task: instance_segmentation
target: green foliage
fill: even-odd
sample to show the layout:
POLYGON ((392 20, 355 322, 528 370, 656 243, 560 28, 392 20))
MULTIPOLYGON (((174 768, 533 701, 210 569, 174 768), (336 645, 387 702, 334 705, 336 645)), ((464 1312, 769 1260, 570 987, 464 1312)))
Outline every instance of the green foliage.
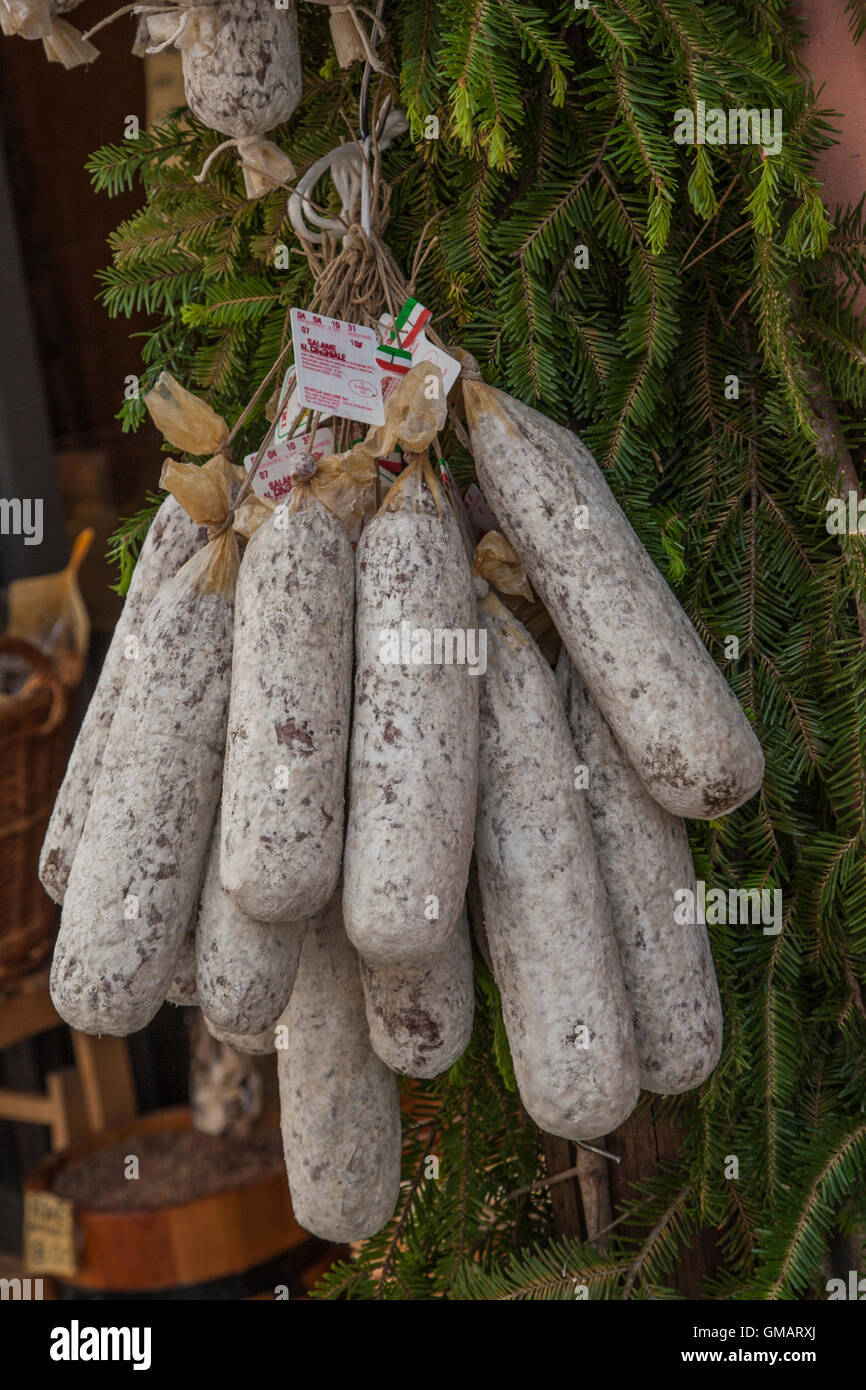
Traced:
MULTIPOLYGON (((429 219, 436 239, 415 286, 444 338, 472 350, 491 380, 578 430, 753 721, 768 759, 763 792, 727 819, 689 827, 698 873, 712 885, 782 889, 785 927, 777 937, 750 926, 720 925, 711 932, 727 1022, 724 1057, 699 1095, 676 1098, 670 1109, 686 1135, 676 1162, 634 1190, 606 1257, 577 1242, 555 1242, 546 1196, 508 1197, 544 1174, 537 1133, 519 1108, 494 983, 479 966, 477 1028, 471 1049, 446 1078, 413 1087, 414 1117, 436 1124, 433 1139, 422 1123, 407 1132, 403 1197, 396 1221, 323 1282, 326 1297, 573 1298, 576 1280, 594 1297, 676 1297, 675 1263, 699 1232, 716 1232, 720 1264, 704 1292, 716 1298, 821 1296, 821 1260, 834 1227, 866 1219, 862 1117, 866 1060, 866 654, 866 563, 860 537, 827 534, 825 501, 845 490, 839 460, 855 475, 863 456, 866 355, 856 303, 865 281, 865 209, 824 209, 814 159, 833 139, 832 123, 799 65, 800 28, 784 0, 597 0, 584 11, 563 0, 393 0, 386 62, 412 128, 383 161, 393 194, 388 243, 407 270, 429 219), (777 153, 749 145, 677 145, 674 113, 701 100, 711 107, 781 110, 785 138, 777 153), (439 1156, 440 1178, 424 1179, 424 1158, 439 1156), (724 1176, 730 1154, 739 1161, 739 1178, 724 1176)), ((193 178, 220 138, 183 113, 156 132, 97 152, 90 164, 96 186, 110 192, 141 184, 143 208, 115 232, 101 293, 110 313, 147 309, 153 325, 142 339, 143 388, 166 367, 233 421, 286 340, 288 307, 309 300, 313 282, 301 255, 278 270, 274 249, 294 246, 281 191, 249 204, 233 154, 222 156, 201 185, 193 178)), ((319 17, 304 17, 305 100, 279 139, 301 170, 340 139, 355 117, 359 74, 336 71, 319 17)), ((136 518, 117 547, 126 572, 146 521, 136 518)), ((261 441, 263 412, 251 418, 237 455, 261 441)), ((141 403, 123 404, 124 427, 140 423, 141 403)), ((471 459, 455 460, 461 486, 472 480, 471 459)), ((863 5, 850 3, 852 26, 861 33, 863 5)))

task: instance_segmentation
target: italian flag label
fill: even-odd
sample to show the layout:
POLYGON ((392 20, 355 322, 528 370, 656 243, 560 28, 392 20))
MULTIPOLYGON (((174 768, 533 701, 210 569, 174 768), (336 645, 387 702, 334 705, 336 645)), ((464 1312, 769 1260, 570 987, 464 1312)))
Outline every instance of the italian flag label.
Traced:
POLYGON ((394 328, 390 330, 389 341, 393 343, 400 343, 404 349, 410 347, 419 333, 431 316, 431 311, 413 298, 408 298, 398 313, 394 328))
POLYGON ((412 364, 412 353, 407 349, 395 345, 389 342, 378 346, 375 354, 376 362, 382 370, 398 376, 403 376, 408 372, 412 364))

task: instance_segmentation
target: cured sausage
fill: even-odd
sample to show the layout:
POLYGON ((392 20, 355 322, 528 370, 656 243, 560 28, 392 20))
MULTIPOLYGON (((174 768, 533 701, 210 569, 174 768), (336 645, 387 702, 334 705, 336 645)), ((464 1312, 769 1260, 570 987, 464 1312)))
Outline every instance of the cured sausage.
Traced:
POLYGON ((236 546, 229 532, 195 555, 174 578, 163 584, 145 615, 135 679, 125 682, 69 880, 51 972, 51 996, 60 1016, 79 1031, 123 1036, 147 1025, 166 997, 198 894, 220 792, 230 678, 233 605, 232 592, 237 561, 226 563, 229 591, 214 586, 211 576, 216 547, 236 546))
POLYGON ((306 488, 301 488, 298 507, 281 506, 256 532, 248 544, 238 575, 233 668, 223 792, 221 873, 223 885, 241 910, 262 922, 291 921, 314 915, 330 902, 339 875, 343 841, 345 774, 351 704, 353 587, 353 551, 341 522, 306 488))
POLYGON ((478 663, 470 664, 477 638, 473 584, 456 518, 426 458, 418 455, 391 490, 358 544, 355 631, 356 674, 349 770, 349 803, 344 861, 344 911, 347 934, 364 958, 375 964, 421 965, 437 957, 455 928, 464 900, 471 855, 477 772, 478 712, 478 663))
POLYGON ((447 1070, 462 1054, 471 1039, 474 1010, 472 953, 467 915, 464 908, 456 930, 439 956, 425 966, 375 966, 361 960, 361 975, 371 1042, 376 1053, 393 1071, 417 1078, 432 1078, 447 1070))
POLYGON ((183 1007, 193 1007, 198 1005, 196 978, 196 954, 195 937, 196 909, 188 926, 175 967, 174 972, 166 997, 166 1002, 183 1007))
POLYGON ((695 891, 695 872, 684 822, 665 811, 651 798, 629 763, 564 651, 556 670, 579 765, 587 770, 586 798, 634 1022, 642 1089, 670 1095, 698 1087, 715 1068, 721 1051, 723 1019, 708 935, 704 925, 678 925, 674 916, 677 890, 695 891))
POLYGON ((301 98, 302 77, 295 0, 286 0, 278 6, 271 0, 221 0, 216 13, 222 25, 209 35, 208 44, 182 48, 184 86, 188 104, 201 122, 235 140, 243 164, 247 196, 257 197, 295 173, 289 158, 264 135, 289 119, 301 98))
POLYGON ((136 667, 135 658, 142 619, 161 584, 175 574, 207 541, 207 528, 196 524, 172 496, 168 496, 159 508, 144 541, 113 636, 58 793, 41 852, 39 874, 44 889, 56 902, 62 903, 110 729, 128 672, 136 667))
POLYGON ((218 1041, 226 1044, 238 1052, 251 1055, 267 1055, 276 1052, 276 1030, 274 1026, 258 1034, 240 1034, 218 1027, 203 1014, 206 1027, 211 1036, 218 1041))
POLYGON ((573 746, 553 674, 529 635, 491 592, 479 601, 479 618, 487 634, 487 670, 482 683, 476 854, 487 936, 520 1095, 528 1112, 543 1129, 571 1140, 591 1140, 616 1128, 634 1108, 639 1094, 637 1057, 631 1015, 586 807, 573 785, 573 746))
POLYGON ((758 740, 728 684, 619 507, 595 461, 575 435, 502 392, 471 378, 464 380, 464 391, 478 476, 488 502, 521 559, 533 586, 547 607, 572 658, 614 734, 652 796, 674 815, 710 819, 731 811, 757 792, 763 779, 764 760, 758 740))
POLYGON ((220 0, 217 12, 221 23, 212 52, 183 51, 184 88, 189 106, 203 123, 227 136, 238 138, 264 134, 288 120, 300 99, 302 81, 295 0, 275 5, 272 0, 220 0))
POLYGON ((304 928, 304 924, 260 922, 253 919, 238 908, 220 883, 220 818, 218 814, 199 906, 196 936, 196 971, 198 1002, 206 1018, 222 1029, 238 1034, 259 1034, 273 1027, 287 1005, 297 971, 304 928))
POLYGON ((376 1234, 392 1215, 400 1189, 401 1133, 397 1078, 376 1055, 370 1044, 357 955, 344 932, 339 891, 327 909, 309 923, 293 994, 282 1022, 286 1025, 286 1046, 277 1048, 283 1144, 294 1215, 303 1228, 323 1238, 339 1242, 360 1240, 376 1234))

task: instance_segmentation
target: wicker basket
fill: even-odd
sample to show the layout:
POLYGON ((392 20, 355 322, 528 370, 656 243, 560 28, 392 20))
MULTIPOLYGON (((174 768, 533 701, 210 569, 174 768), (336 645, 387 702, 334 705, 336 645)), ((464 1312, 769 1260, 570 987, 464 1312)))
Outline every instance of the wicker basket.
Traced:
POLYGON ((70 728, 70 699, 81 677, 82 663, 65 661, 62 669, 25 640, 0 636, 0 653, 15 654, 28 662, 33 672, 15 698, 0 704, 0 948, 0 985, 37 967, 51 950, 57 924, 57 907, 43 891, 38 878, 38 858, 53 805, 65 768, 70 728))

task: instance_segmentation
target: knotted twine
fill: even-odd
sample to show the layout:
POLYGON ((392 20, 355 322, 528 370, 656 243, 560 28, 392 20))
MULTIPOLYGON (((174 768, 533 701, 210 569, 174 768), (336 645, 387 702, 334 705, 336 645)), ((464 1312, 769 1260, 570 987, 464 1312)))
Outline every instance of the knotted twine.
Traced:
MULTIPOLYGON (((376 133, 369 139, 374 162, 368 181, 346 180, 343 211, 345 233, 340 238, 325 230, 318 247, 299 233, 298 237, 314 276, 315 288, 309 312, 380 328, 379 321, 386 308, 395 323, 398 309, 411 295, 416 275, 436 240, 422 250, 428 223, 422 231, 408 283, 382 237, 390 212, 390 189, 381 175, 381 151, 376 133), (369 229, 363 227, 357 217, 368 193, 369 229)), ((369 429, 366 438, 347 450, 343 448, 349 421, 338 420, 338 451, 322 460, 310 475, 308 462, 301 462, 302 479, 350 532, 375 506, 378 478, 376 459, 397 447, 414 454, 428 448, 445 424, 447 403, 440 367, 427 362, 417 364, 401 379, 385 405, 386 424, 369 429)), ((157 419, 148 397, 145 402, 168 440, 187 451, 200 454, 219 448, 225 456, 230 442, 292 347, 287 343, 231 433, 205 402, 196 403, 212 416, 197 447, 184 443, 176 413, 157 419)), ((248 497, 260 462, 275 433, 284 403, 282 390, 272 398, 266 413, 272 423, 239 491, 234 508, 227 507, 215 534, 239 528, 234 515, 248 497)), ((164 412, 174 390, 190 396, 164 373, 151 394, 154 403, 164 412)), ((305 411, 300 411, 288 431, 293 437, 305 411)), ((355 141, 355 148, 365 168, 368 154, 355 141)), ((384 113, 375 128, 385 130, 384 113)), ((310 431, 314 436, 318 417, 314 415, 310 431)))
POLYGON ((168 3, 145 3, 135 0, 135 3, 126 4, 105 17, 87 31, 85 38, 90 37, 125 14, 132 14, 140 17, 132 52, 137 56, 158 54, 173 45, 195 57, 203 57, 213 52, 222 21, 217 10, 210 0, 172 0, 168 3), (150 19, 156 19, 156 25, 150 25, 150 19))
MULTIPOLYGON (((373 125, 373 133, 363 145, 355 139, 342 143, 321 165, 329 170, 342 202, 340 219, 315 217, 322 232, 309 231, 301 215, 311 204, 306 191, 293 194, 289 204, 292 224, 313 276, 314 286, 309 312, 371 327, 381 336, 380 320, 386 311, 394 324, 401 305, 413 294, 415 280, 423 262, 435 244, 435 237, 424 246, 429 222, 423 227, 408 281, 383 238, 390 217, 391 189, 382 175, 381 161, 382 147, 405 127, 401 113, 389 110, 386 101, 373 125)), ((338 420, 338 453, 346 443, 350 421, 338 420)))
POLYGON ((155 40, 145 50, 147 55, 156 55, 173 46, 195 58, 203 57, 213 53, 222 22, 218 12, 207 0, 176 0, 174 13, 152 7, 148 12, 148 16, 156 17, 161 13, 168 22, 149 26, 151 40, 155 40))

